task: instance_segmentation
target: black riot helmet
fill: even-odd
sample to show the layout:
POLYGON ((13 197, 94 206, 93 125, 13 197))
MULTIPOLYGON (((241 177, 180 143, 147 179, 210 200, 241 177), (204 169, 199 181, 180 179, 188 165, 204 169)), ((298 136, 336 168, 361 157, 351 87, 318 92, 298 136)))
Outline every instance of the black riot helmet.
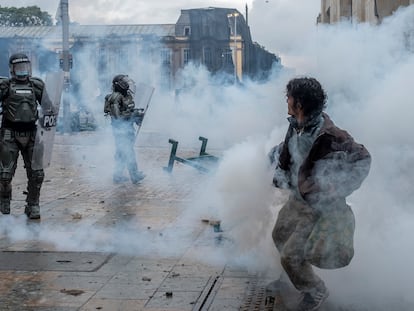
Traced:
POLYGON ((119 74, 114 77, 112 81, 112 86, 114 91, 126 94, 129 88, 128 77, 127 75, 119 74))
POLYGON ((31 75, 31 64, 30 60, 25 53, 15 53, 10 56, 9 60, 9 64, 10 74, 12 78, 23 81, 27 80, 31 75))

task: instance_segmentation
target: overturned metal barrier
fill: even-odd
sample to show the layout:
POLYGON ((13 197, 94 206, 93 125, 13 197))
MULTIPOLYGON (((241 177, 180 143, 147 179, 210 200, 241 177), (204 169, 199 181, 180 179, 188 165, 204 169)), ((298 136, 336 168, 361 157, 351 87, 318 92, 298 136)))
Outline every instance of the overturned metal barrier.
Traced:
POLYGON ((175 161, 191 166, 204 173, 207 173, 211 170, 205 166, 210 166, 218 162, 219 158, 210 154, 206 152, 206 148, 208 140, 207 138, 200 136, 199 139, 202 143, 200 150, 199 155, 195 157, 185 158, 180 157, 176 155, 178 145, 178 141, 172 140, 174 139, 169 139, 169 143, 173 145, 172 146, 168 163, 168 166, 163 169, 171 173, 173 168, 175 161))

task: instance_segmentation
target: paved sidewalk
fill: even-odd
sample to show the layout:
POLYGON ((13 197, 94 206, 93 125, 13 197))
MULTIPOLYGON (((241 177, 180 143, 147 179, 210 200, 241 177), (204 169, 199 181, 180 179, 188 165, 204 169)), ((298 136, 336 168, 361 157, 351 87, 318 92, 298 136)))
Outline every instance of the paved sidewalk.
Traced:
MULTIPOLYGON (((112 142, 97 132, 85 132, 72 135, 56 135, 51 167, 46 169, 46 176, 41 195, 41 221, 28 221, 24 214, 26 179, 22 163, 20 163, 13 182, 13 198, 10 215, 0 215, 0 310, 27 311, 64 311, 85 310, 130 311, 134 310, 165 311, 207 310, 211 311, 252 310, 290 310, 278 299, 265 306, 265 285, 272 280, 252 275, 243 269, 221 262, 203 260, 203 256, 209 257, 219 251, 226 239, 225 233, 215 231, 213 226, 203 219, 189 216, 188 211, 196 207, 199 202, 195 189, 202 184, 204 175, 193 168, 176 163, 171 175, 162 169, 167 166, 170 150, 167 138, 154 133, 140 133, 140 140, 136 149, 140 168, 148 175, 140 185, 134 185, 128 182, 116 185, 112 184, 112 171, 113 157, 112 142)), ((366 305, 356 309, 353 301, 345 306, 333 305, 329 298, 320 311, 347 311, 368 310, 366 305)), ((180 146, 178 154, 184 157, 196 155, 199 149, 180 146)), ((414 310, 411 306, 397 300, 395 310, 414 310)))
MULTIPOLYGON (((46 176, 41 195, 41 221, 28 221, 24 214, 26 178, 21 162, 13 182, 13 197, 11 215, 0 215, 0 310, 7 310, 221 310, 239 310, 243 304, 250 277, 247 272, 223 264, 211 266, 196 260, 197 248, 209 245, 214 248, 220 233, 214 232, 213 227, 201 219, 191 222, 180 221, 184 211, 195 201, 192 191, 204 176, 193 168, 179 164, 175 165, 173 173, 169 174, 162 169, 168 162, 170 147, 167 140, 164 146, 145 146, 145 141, 136 147, 140 168, 148 175, 140 185, 133 185, 128 182, 117 185, 112 184, 111 176, 112 160, 111 139, 105 148, 98 133, 80 133, 75 135, 56 135, 51 167, 46 169, 46 176)), ((190 154, 198 150, 179 150, 190 154)))

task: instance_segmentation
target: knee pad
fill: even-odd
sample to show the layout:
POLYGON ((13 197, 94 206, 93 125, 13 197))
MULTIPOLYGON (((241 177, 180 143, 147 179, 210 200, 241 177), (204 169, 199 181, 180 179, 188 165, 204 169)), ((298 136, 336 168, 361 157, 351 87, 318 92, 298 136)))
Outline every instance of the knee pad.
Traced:
POLYGON ((0 182, 3 183, 3 182, 6 183, 11 183, 13 175, 11 173, 7 172, 0 172, 0 182))
POLYGON ((28 178, 30 182, 32 182, 36 184, 42 184, 42 183, 44 179, 44 170, 30 170, 27 175, 28 178))
POLYGON ((13 175, 13 169, 16 165, 19 151, 19 149, 11 135, 11 131, 7 131, 8 135, 2 133, 3 136, 1 137, 0 146, 0 172, 3 173, 3 172, 10 173, 13 175))
POLYGON ((1 178, 0 181, 0 196, 3 198, 8 198, 8 200, 11 196, 12 189, 11 182, 11 178, 9 179, 5 179, 1 178))

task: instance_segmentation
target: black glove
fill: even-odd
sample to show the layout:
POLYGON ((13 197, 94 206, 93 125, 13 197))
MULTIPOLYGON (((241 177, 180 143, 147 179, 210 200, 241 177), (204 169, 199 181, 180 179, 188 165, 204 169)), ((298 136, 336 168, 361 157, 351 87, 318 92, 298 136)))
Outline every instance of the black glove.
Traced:
POLYGON ((131 118, 135 124, 137 124, 139 127, 142 123, 143 119, 145 113, 143 108, 134 108, 132 112, 131 118))

